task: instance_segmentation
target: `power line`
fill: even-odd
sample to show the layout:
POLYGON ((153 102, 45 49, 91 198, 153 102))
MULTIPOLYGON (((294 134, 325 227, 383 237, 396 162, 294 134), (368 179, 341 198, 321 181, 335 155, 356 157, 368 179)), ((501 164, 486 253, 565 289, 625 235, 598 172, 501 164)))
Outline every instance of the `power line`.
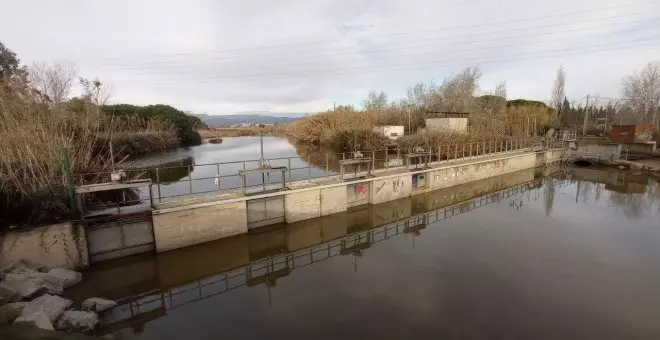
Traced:
MULTIPOLYGON (((453 61, 454 63, 459 62, 463 65, 471 63, 484 64, 506 62, 515 60, 544 58, 595 52, 627 49, 632 48, 654 45, 650 44, 626 45, 601 49, 593 49, 593 48, 613 45, 608 43, 599 45, 586 46, 587 50, 582 50, 586 47, 575 49, 571 48, 550 50, 527 53, 520 53, 515 56, 530 56, 526 58, 506 58, 506 56, 496 56, 461 59, 453 61), (555 52, 569 52, 565 53, 534 56, 534 55, 555 52)), ((219 76, 176 79, 168 79, 164 82, 173 82, 179 83, 187 81, 200 82, 225 82, 241 80, 258 79, 281 79, 302 78, 284 73, 267 75, 261 74, 256 74, 236 76, 219 76)), ((339 75, 378 71, 379 72, 387 71, 387 69, 381 69, 382 65, 377 67, 367 67, 348 69, 328 69, 306 70, 296 70, 303 71, 307 74, 303 78, 311 73, 333 73, 333 75, 339 75)), ((393 69, 396 70, 404 70, 445 66, 457 66, 457 64, 438 64, 438 61, 432 61, 421 63, 412 63, 409 65, 391 65, 394 66, 407 66, 407 67, 393 69)), ((163 82, 162 80, 139 80, 135 81, 119 81, 125 83, 163 82)), ((659 37, 654 37, 651 39, 632 41, 628 41, 624 43, 656 42, 659 37)))
MULTIPOLYGON (((410 51, 419 48, 429 48, 428 44, 421 46, 403 46, 380 49, 364 49, 357 51, 338 52, 334 53, 311 55, 295 55, 296 59, 296 65, 300 65, 300 59, 317 59, 323 57, 342 55, 350 55, 362 56, 366 53, 398 51, 410 51)), ((463 45, 478 42, 488 42, 504 40, 536 38, 542 36, 573 32, 583 32, 587 30, 601 28, 599 27, 592 27, 588 28, 579 28, 559 31, 545 32, 528 35, 521 35, 513 37, 505 37, 466 41, 458 41, 448 45, 463 45)), ((138 63, 135 67, 121 68, 121 70, 143 70, 145 67, 152 70, 165 69, 170 70, 177 67, 188 67, 185 63, 173 61, 162 61, 160 62, 148 62, 138 63)), ((282 60, 289 60, 294 56, 281 56, 277 57, 271 57, 263 59, 243 60, 236 62, 216 62, 225 58, 212 58, 213 62, 212 66, 223 65, 257 64, 265 61, 282 60)), ((605 37, 612 33, 607 33, 595 36, 563 37, 531 42, 533 44, 544 43, 550 41, 558 41, 584 38, 605 37)), ((468 51, 492 48, 515 46, 520 45, 506 45, 477 47, 469 49, 453 50, 450 52, 463 51, 468 51)), ((627 30, 625 32, 648 31, 648 28, 637 28, 639 29, 627 30)), ((424 39, 410 42, 415 42, 432 41, 437 39, 424 39)), ((622 26, 631 26, 639 22, 629 22, 622 26)), ((383 55, 376 54, 369 57, 374 58, 382 57, 383 55)), ((101 65, 101 68, 115 68, 111 66, 110 67, 101 65)), ((649 18, 659 20, 660 18, 649 18)), ((421 53, 423 55, 430 53, 421 53)), ((197 65, 205 65, 203 64, 194 64, 197 65)), ((646 18, 644 21, 650 20, 646 18)), ((609 28, 613 27, 610 24, 609 28)), ((447 48, 447 45, 442 46, 447 48)))
MULTIPOLYGON (((449 53, 456 54, 456 52, 463 52, 485 50, 496 49, 500 49, 508 47, 520 47, 520 44, 506 44, 502 45, 487 46, 464 49, 454 49, 447 51, 440 52, 438 51, 418 53, 408 54, 400 54, 396 56, 399 57, 439 56, 441 52, 445 56, 449 53)), ((148 68, 143 71, 136 68, 137 71, 142 71, 137 73, 143 75, 152 75, 159 74, 158 70, 178 71, 195 70, 199 67, 203 68, 208 67, 215 67, 219 65, 227 65, 235 67, 242 64, 206 64, 184 65, 179 67, 161 68, 148 68)), ((281 70, 282 68, 293 67, 299 68, 304 65, 309 65, 313 66, 318 63, 312 62, 302 62, 298 61, 295 63, 270 65, 266 68, 258 68, 259 71, 281 70)), ((568 39, 552 39, 541 42, 544 43, 558 41, 563 41, 568 39)), ((607 45, 614 45, 618 43, 626 43, 629 41, 622 41, 620 42, 608 42, 607 45)), ((369 60, 380 59, 375 56, 371 56, 369 60)), ((344 62, 351 61, 344 59, 343 61, 344 62)), ((654 36, 653 38, 658 38, 659 36, 654 36)), ((381 56, 385 58, 390 56, 381 56)))
MULTIPOLYGON (((453 30, 469 28, 486 27, 497 25, 526 22, 535 21, 551 18, 571 16, 582 14, 593 14, 594 12, 638 6, 657 2, 652 0, 650 1, 644 1, 637 3, 603 7, 599 8, 570 12, 559 13, 550 15, 528 18, 500 21, 471 25, 464 25, 405 32, 375 35, 361 35, 351 37, 353 38, 369 38, 386 37, 416 34, 431 32, 449 31, 453 30)), ((307 45, 324 44, 345 41, 342 39, 332 39, 330 40, 324 40, 265 45, 241 48, 221 49, 207 51, 157 54, 152 56, 170 56, 191 55, 212 53, 256 50, 283 47, 289 47, 299 45, 307 45)), ((114 60, 126 57, 103 57, 98 59, 114 60)))

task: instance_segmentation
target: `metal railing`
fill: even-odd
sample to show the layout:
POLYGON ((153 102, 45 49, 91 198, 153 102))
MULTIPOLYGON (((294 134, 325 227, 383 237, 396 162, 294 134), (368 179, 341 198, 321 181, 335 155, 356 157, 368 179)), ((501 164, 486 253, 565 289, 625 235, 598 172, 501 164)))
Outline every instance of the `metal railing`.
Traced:
MULTIPOLYGON (((125 298, 105 316, 101 323, 105 327, 159 308, 169 310, 225 293, 238 288, 268 282, 282 276, 289 275, 294 269, 306 267, 340 255, 356 254, 373 245, 403 234, 415 234, 430 224, 450 219, 455 216, 470 212, 485 206, 535 191, 535 200, 539 197, 538 189, 542 187, 542 180, 538 179, 496 192, 471 199, 439 209, 411 216, 396 222, 366 230, 358 231, 340 238, 289 253, 272 256, 251 263, 245 266, 207 277, 203 279, 163 291, 146 293, 125 298)), ((566 180, 554 180, 551 184, 556 188, 566 187, 573 182, 566 180)), ((514 204, 510 202, 509 206, 517 209, 521 208, 518 202, 514 204)))
MULTIPOLYGON (((127 205, 142 203, 150 199, 159 202, 163 202, 189 196, 234 192, 244 187, 247 192, 282 186, 281 180, 266 175, 246 177, 245 183, 241 183, 239 171, 257 168, 260 160, 255 159, 237 161, 197 164, 189 164, 149 168, 123 169, 128 180, 149 179, 153 182, 146 193, 142 189, 134 200, 123 198, 122 204, 127 205)), ((430 164, 477 159, 505 153, 525 151, 538 151, 553 147, 565 147, 565 142, 559 139, 504 139, 460 144, 446 144, 423 148, 423 153, 427 154, 430 164)), ((283 157, 266 159, 271 166, 286 166, 285 184, 296 181, 335 177, 340 174, 340 161, 352 157, 354 152, 315 154, 305 157, 283 157)), ((397 148, 381 149, 360 152, 371 160, 371 170, 401 169, 418 163, 406 164, 406 154, 420 154, 419 148, 412 150, 397 148)), ((110 172, 85 174, 75 176, 75 183, 79 186, 109 181, 110 172)))
POLYGON ((579 146, 575 149, 569 149, 564 156, 564 161, 569 161, 578 159, 582 159, 600 161, 613 161, 623 159, 628 159, 628 147, 624 150, 615 144, 590 144, 583 146, 579 146))

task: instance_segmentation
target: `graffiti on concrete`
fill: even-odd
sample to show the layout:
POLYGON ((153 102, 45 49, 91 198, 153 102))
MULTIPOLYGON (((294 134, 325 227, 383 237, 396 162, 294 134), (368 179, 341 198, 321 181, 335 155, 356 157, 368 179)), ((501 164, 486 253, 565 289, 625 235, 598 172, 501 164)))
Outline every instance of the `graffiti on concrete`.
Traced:
POLYGON ((392 181, 393 188, 393 192, 396 193, 398 193, 401 189, 403 183, 402 182, 400 178, 396 178, 398 179, 392 181))

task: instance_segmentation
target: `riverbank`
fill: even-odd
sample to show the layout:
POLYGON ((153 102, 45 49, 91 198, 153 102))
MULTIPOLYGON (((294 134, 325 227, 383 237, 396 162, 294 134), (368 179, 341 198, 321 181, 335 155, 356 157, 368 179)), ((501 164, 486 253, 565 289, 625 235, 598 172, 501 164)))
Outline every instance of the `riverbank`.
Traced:
POLYGON ((11 329, 30 329, 25 326, 31 326, 32 330, 28 333, 41 334, 49 334, 55 338, 67 338, 62 335, 69 333, 91 333, 96 329, 99 323, 99 315, 115 306, 116 302, 109 300, 95 297, 87 298, 74 308, 74 302, 60 296, 65 290, 69 289, 82 281, 82 274, 66 268, 50 268, 39 266, 32 266, 24 261, 20 260, 3 267, 0 271, 0 329, 10 325, 11 329), (65 334, 49 333, 45 332, 57 330, 65 334))

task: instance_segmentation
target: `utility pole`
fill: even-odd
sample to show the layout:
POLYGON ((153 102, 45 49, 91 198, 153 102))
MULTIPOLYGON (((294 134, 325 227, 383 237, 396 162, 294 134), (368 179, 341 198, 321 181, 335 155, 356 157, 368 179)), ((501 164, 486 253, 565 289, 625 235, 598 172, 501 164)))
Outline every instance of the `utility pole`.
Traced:
POLYGON ((336 101, 333 101, 333 111, 337 110, 336 109, 336 101))
POLYGON ((587 95, 586 100, 585 114, 583 124, 583 136, 586 135, 587 129, 587 125, 589 110, 589 101, 590 97, 591 96, 587 95))
POLYGON ((411 135, 412 135, 411 117, 411 112, 410 108, 407 108, 408 114, 408 121, 409 125, 408 134, 411 135))

